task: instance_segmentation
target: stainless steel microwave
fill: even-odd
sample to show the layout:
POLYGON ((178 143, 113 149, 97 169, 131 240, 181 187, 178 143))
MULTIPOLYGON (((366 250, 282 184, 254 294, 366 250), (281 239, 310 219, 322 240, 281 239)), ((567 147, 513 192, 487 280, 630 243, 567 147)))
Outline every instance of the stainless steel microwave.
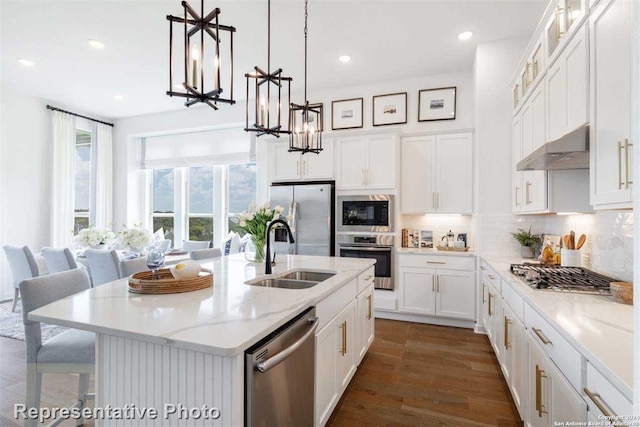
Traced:
POLYGON ((337 227, 338 231, 386 232, 393 232, 394 199, 394 195, 368 195, 364 196, 338 196, 337 227))

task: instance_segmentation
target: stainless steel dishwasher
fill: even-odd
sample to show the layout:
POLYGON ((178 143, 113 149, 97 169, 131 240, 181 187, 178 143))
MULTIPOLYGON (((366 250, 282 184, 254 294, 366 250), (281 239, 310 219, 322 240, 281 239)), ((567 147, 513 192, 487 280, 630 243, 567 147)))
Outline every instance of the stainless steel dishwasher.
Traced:
POLYGON ((310 307, 283 326, 245 352, 245 425, 251 427, 295 426, 300 427, 313 425, 314 419, 315 350, 315 332, 318 326, 318 319, 315 314, 315 307, 310 307))

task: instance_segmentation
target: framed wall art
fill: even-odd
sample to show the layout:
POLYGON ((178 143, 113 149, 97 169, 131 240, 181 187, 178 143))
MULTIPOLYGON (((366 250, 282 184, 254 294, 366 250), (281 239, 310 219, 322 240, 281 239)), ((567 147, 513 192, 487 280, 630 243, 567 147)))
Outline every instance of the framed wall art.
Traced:
POLYGON ((363 126, 363 98, 354 98, 350 99, 332 101, 332 130, 336 130, 362 128, 363 126))
POLYGON ((373 126, 379 126, 399 124, 407 124, 407 92, 373 96, 373 126))
POLYGON ((455 120, 456 116, 456 97, 457 87, 444 87, 446 88, 427 89, 419 91, 419 97, 418 122, 446 120, 455 120))

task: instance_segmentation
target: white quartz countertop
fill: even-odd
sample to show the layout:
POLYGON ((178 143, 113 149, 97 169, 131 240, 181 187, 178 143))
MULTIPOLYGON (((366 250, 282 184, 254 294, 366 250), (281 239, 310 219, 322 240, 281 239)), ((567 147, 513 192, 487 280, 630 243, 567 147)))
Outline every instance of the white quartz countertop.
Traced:
POLYGON ((515 290, 539 313, 548 321, 579 351, 631 401, 633 400, 633 306, 615 303, 611 297, 583 294, 566 293, 536 290, 531 288, 510 273, 510 263, 522 263, 522 258, 507 259, 483 258, 495 272, 515 290))
POLYGON ((111 282, 60 300, 29 313, 29 319, 73 328, 210 353, 223 356, 236 356, 266 336, 308 307, 315 305, 340 288, 376 262, 371 259, 286 255, 278 255, 278 264, 273 267, 274 277, 291 270, 305 270, 335 272, 335 276, 309 289, 282 289, 248 285, 243 283, 263 275, 264 265, 247 264, 242 253, 216 259, 212 262, 203 263, 203 267, 212 269, 214 273, 214 286, 205 290, 167 295, 141 295, 128 292, 126 279, 111 282))
POLYGON ((478 254, 471 249, 465 252, 451 251, 443 251, 433 248, 397 248, 396 250, 398 254, 415 254, 428 255, 451 256, 461 256, 465 257, 474 256, 478 254))

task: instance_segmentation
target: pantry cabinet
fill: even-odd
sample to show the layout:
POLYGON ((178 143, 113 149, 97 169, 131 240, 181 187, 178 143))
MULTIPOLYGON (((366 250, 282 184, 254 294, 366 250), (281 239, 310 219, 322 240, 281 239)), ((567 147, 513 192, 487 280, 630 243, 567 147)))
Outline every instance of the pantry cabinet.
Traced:
POLYGON ((396 164, 397 136, 393 134, 376 134, 372 135, 337 138, 337 156, 338 170, 336 187, 340 190, 376 189, 396 189, 396 164))
POLYGON ((313 153, 307 153, 303 155, 297 152, 288 152, 289 145, 288 140, 269 142, 268 154, 271 182, 307 180, 311 181, 313 180, 334 179, 334 142, 329 138, 323 139, 323 151, 317 154, 313 153))
POLYGON ((460 214, 473 213, 473 139, 471 133, 460 133, 404 138, 402 142, 401 207, 401 213, 445 213, 460 214))
POLYGON ((626 0, 601 0, 591 14, 589 20, 590 44, 590 72, 591 94, 590 133, 591 155, 591 201, 595 209, 627 208, 632 206, 633 162, 630 118, 631 112, 631 42, 632 38, 631 23, 631 2, 626 0))

